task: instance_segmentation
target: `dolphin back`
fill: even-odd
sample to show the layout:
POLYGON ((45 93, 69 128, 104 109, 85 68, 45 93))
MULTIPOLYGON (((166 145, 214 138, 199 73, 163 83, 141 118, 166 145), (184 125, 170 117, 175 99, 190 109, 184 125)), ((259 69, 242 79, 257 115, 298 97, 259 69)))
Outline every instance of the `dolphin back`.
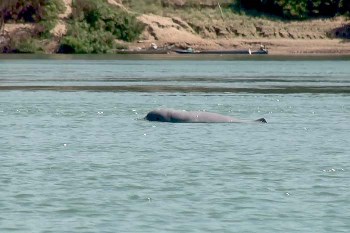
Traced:
POLYGON ((254 121, 262 123, 267 123, 266 119, 264 118, 260 118, 254 121))
MULTIPOLYGON (((237 119, 232 117, 226 116, 216 113, 207 112, 199 111, 185 111, 170 109, 156 109, 151 111, 146 115, 144 119, 150 121, 168 122, 177 123, 236 123, 253 122, 251 121, 246 121, 237 119)), ((267 123, 266 118, 261 118, 254 121, 260 123, 267 123)))

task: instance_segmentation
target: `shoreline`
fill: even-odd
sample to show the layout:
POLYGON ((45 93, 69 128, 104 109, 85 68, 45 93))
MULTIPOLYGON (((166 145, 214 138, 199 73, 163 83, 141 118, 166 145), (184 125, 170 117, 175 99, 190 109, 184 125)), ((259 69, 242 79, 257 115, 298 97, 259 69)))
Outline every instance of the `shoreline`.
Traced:
MULTIPOLYGON (((261 44, 267 48, 268 52, 265 56, 277 55, 280 56, 339 56, 350 55, 350 40, 334 39, 274 39, 276 38, 269 39, 265 38, 247 39, 242 39, 238 38, 236 39, 230 39, 206 40, 203 44, 176 42, 178 43, 171 43, 170 46, 174 46, 178 48, 184 48, 182 49, 192 48, 198 51, 209 50, 221 50, 225 51, 230 50, 259 50, 261 44)), ((150 49, 152 44, 156 44, 160 48, 164 48, 169 47, 169 43, 166 41, 142 41, 144 42, 128 44, 129 49, 137 54, 137 50, 147 51, 147 49, 150 49)))
MULTIPOLYGON (((85 45, 78 44, 85 50, 76 50, 72 47, 68 52, 78 51, 83 52, 102 52, 113 53, 117 51, 122 53, 123 51, 114 48, 125 48, 124 52, 139 55, 147 53, 167 52, 177 50, 185 50, 189 48, 195 51, 211 51, 215 50, 230 51, 258 51, 262 44, 268 51, 268 57, 275 55, 284 56, 342 56, 350 55, 350 21, 348 17, 340 16, 329 18, 310 19, 305 21, 286 21, 240 14, 230 11, 220 13, 216 7, 199 9, 195 8, 183 9, 163 8, 158 14, 145 11, 137 14, 123 5, 122 1, 108 0, 108 6, 137 15, 136 20, 144 26, 143 31, 138 35, 139 41, 127 42, 117 37, 112 38, 113 45, 101 42, 106 49, 94 49, 94 42, 90 41, 85 45)), ((69 20, 73 10, 72 0, 63 0, 66 10, 59 15, 55 27, 49 32, 51 37, 47 39, 41 38, 38 33, 43 28, 37 23, 4 23, 0 35, 0 50, 7 52, 25 52, 51 54, 56 54, 60 49, 60 43, 69 33, 69 20)))
POLYGON ((0 54, 0 61, 11 60, 73 60, 89 60, 93 61, 106 60, 160 60, 158 61, 167 60, 181 60, 216 61, 225 60, 229 61, 240 60, 244 61, 245 60, 278 61, 301 60, 340 60, 350 60, 350 54, 323 53, 306 54, 279 54, 257 55, 231 55, 223 54, 225 55, 209 54, 178 54, 174 53, 166 54, 23 54, 9 53, 7 54, 0 54))

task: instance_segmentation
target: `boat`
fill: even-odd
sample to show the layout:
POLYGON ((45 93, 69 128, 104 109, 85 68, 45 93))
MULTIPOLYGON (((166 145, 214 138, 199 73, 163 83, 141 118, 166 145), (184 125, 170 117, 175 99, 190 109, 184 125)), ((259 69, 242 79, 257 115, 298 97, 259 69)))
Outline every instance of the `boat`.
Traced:
POLYGON ((268 50, 266 49, 253 50, 253 51, 249 49, 247 50, 208 50, 196 51, 191 48, 184 50, 180 49, 176 50, 173 51, 179 54, 208 54, 227 55, 231 55, 229 54, 236 55, 261 55, 268 54, 268 50))
POLYGON ((241 55, 239 54, 246 55, 259 55, 268 54, 268 50, 266 49, 253 50, 247 49, 249 50, 205 50, 198 52, 201 54, 217 54, 221 55, 226 54, 234 54, 241 55))
POLYGON ((197 51, 193 50, 195 49, 189 48, 184 50, 182 49, 177 49, 173 51, 177 53, 180 54, 196 54, 201 52, 197 51))
POLYGON ((118 54, 168 54, 169 52, 169 50, 163 49, 152 50, 148 49, 149 50, 116 50, 115 53, 118 54))
POLYGON ((261 55, 268 54, 268 50, 264 48, 260 48, 259 50, 249 50, 251 49, 245 50, 194 50, 193 48, 183 49, 177 49, 173 50, 168 48, 162 48, 160 49, 152 49, 130 50, 116 50, 115 52, 118 54, 167 54, 171 52, 174 52, 178 54, 206 54, 227 55, 261 55))

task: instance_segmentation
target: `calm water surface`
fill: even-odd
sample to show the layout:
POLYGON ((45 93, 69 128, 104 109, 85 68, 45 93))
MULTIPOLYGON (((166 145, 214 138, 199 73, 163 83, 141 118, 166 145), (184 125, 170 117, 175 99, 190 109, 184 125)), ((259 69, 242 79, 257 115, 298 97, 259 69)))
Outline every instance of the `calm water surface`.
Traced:
POLYGON ((350 232, 350 66, 349 60, 248 60, 226 59, 201 60, 147 59, 106 59, 102 60, 76 59, 7 59, 2 57, 0 61, 0 232, 241 232, 350 232), (147 122, 142 119, 149 111, 158 107, 210 111, 245 119, 267 118, 268 124, 176 124, 147 122))

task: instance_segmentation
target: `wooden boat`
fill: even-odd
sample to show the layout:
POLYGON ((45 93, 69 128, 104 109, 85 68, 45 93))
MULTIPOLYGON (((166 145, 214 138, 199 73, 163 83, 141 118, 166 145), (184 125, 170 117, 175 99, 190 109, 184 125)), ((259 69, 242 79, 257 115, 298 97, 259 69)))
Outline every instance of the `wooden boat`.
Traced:
POLYGON ((259 55, 268 54, 268 50, 264 49, 256 50, 251 51, 253 50, 247 49, 249 50, 205 50, 198 52, 201 54, 234 54, 241 55, 239 54, 254 55, 259 55))
POLYGON ((178 54, 208 54, 227 55, 231 55, 229 54, 236 55, 261 55, 268 54, 268 50, 266 49, 253 50, 253 51, 249 49, 247 50, 206 50, 198 51, 191 48, 187 48, 189 49, 178 49, 174 50, 166 49, 153 49, 133 50, 116 50, 115 52, 118 54, 167 54, 171 52, 174 52, 178 54))
POLYGON ((253 50, 253 51, 249 49, 247 50, 208 50, 196 51, 192 49, 188 48, 190 49, 183 50, 179 49, 180 50, 175 50, 173 51, 179 54, 210 54, 227 55, 231 54, 244 55, 261 55, 268 54, 268 50, 266 49, 253 50))
POLYGON ((196 51, 191 48, 189 48, 184 50, 182 49, 178 49, 173 51, 179 54, 196 54, 201 52, 197 51, 196 51))
POLYGON ((155 50, 149 49, 151 50, 118 50, 117 49, 116 54, 168 54, 169 52, 169 50, 163 49, 159 49, 155 50))

